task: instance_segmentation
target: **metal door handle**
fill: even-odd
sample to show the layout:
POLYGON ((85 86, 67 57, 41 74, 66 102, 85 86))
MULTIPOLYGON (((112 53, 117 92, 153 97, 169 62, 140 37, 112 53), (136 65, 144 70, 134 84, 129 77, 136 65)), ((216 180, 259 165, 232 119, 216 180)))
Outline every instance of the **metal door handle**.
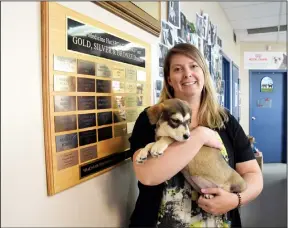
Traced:
POLYGON ((252 116, 252 120, 255 120, 257 118, 253 117, 252 116))

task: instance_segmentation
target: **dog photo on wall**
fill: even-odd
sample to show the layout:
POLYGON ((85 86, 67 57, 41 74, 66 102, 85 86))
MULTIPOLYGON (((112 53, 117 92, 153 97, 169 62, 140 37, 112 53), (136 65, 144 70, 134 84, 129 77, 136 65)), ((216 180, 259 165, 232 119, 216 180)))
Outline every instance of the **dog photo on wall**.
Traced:
POLYGON ((180 2, 178 1, 168 1, 168 22, 172 24, 175 28, 180 28, 180 2))

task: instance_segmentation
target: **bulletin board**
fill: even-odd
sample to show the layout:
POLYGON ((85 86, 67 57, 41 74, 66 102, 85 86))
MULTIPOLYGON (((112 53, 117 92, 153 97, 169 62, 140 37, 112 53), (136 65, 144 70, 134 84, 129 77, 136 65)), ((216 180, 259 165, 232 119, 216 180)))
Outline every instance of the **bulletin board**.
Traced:
POLYGON ((102 174, 127 161, 127 151, 129 151, 129 139, 136 119, 146 106, 151 105, 150 90, 150 46, 146 43, 109 26, 54 2, 41 2, 42 48, 43 108, 47 185, 48 195, 53 195, 78 184, 102 174))

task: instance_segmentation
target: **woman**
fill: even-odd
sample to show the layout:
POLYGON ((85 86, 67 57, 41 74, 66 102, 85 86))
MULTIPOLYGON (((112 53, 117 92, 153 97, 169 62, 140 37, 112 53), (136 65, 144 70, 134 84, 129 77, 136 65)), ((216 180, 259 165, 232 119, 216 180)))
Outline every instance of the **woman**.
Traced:
POLYGON ((261 171, 256 161, 248 140, 243 130, 235 118, 224 109, 218 105, 207 66, 203 57, 195 46, 181 43, 169 50, 164 63, 164 85, 159 103, 173 97, 187 101, 192 109, 191 136, 187 142, 174 142, 166 149, 164 155, 158 158, 150 158, 143 164, 136 164, 135 159, 140 149, 149 143, 155 141, 155 126, 150 125, 145 109, 139 116, 136 122, 130 139, 131 149, 134 153, 133 158, 134 171, 138 180, 139 194, 131 220, 130 227, 203 227, 208 226, 217 227, 241 227, 238 207, 248 203, 259 195, 263 187, 263 180, 261 171), (222 149, 230 165, 243 177, 247 184, 247 189, 238 196, 233 193, 227 192, 219 188, 202 189, 202 192, 215 195, 214 199, 207 199, 198 196, 180 172, 193 158, 203 145, 222 149))

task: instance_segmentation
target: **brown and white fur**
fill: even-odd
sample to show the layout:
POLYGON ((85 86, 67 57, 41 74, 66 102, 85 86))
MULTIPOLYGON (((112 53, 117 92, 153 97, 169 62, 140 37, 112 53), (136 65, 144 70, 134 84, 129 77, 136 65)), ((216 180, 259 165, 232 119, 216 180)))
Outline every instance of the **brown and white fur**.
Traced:
MULTIPOLYGON (((162 103, 152 106, 147 109, 147 114, 151 124, 156 124, 155 134, 156 138, 156 141, 146 145, 139 153, 136 158, 136 163, 144 163, 149 153, 154 157, 161 156, 169 145, 175 141, 183 142, 189 139, 190 135, 190 129, 189 127, 191 122, 192 114, 191 110, 187 102, 175 98, 166 100, 162 103)), ((188 165, 182 170, 182 172, 188 182, 192 185, 194 189, 200 193, 202 188, 219 187, 231 192, 241 192, 246 188, 246 184, 242 177, 226 163, 219 149, 203 146, 188 165)), ((203 195, 207 198, 212 198, 212 195, 203 195)))

